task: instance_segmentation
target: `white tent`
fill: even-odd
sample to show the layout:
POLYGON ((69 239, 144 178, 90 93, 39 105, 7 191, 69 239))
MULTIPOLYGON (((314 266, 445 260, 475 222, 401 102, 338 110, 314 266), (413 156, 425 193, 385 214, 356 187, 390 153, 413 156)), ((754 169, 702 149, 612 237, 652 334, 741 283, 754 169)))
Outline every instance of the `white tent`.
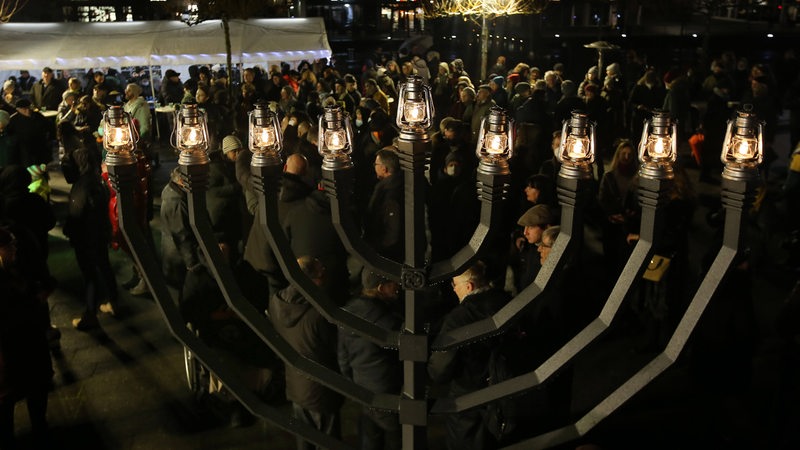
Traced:
MULTIPOLYGON (((78 22, 56 23, 0 23, 0 71, 13 70, 30 70, 34 73, 45 66, 60 69, 100 67, 160 66, 164 67, 224 63, 226 57, 224 33, 221 20, 210 20, 191 27, 179 21, 88 23, 78 22)), ((318 59, 332 56, 322 18, 302 18, 298 19, 257 19, 229 21, 232 53, 232 62, 247 65, 318 59)))

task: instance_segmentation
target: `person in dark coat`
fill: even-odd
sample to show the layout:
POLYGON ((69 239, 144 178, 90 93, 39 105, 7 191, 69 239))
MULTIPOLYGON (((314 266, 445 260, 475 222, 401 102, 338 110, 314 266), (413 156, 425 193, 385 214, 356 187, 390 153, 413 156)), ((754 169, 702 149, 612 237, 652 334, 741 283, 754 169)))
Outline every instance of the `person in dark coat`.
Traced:
MULTIPOLYGON (((432 353, 428 363, 428 374, 434 384, 449 384, 449 396, 457 396, 485 387, 487 383, 487 370, 492 347, 496 343, 492 338, 455 349, 432 353)), ((486 275, 486 267, 480 260, 464 272, 452 279, 452 286, 460 303, 444 317, 441 329, 443 333, 490 317, 502 308, 509 300, 508 294, 501 290, 492 288, 486 275)), ((464 449, 484 449, 493 447, 492 438, 487 431, 482 407, 472 409, 456 414, 446 415, 447 448, 451 450, 464 449)))
POLYGON ((170 178, 162 191, 161 196, 160 216, 161 220, 161 245, 162 267, 163 272, 169 282, 178 288, 182 288, 188 269, 199 265, 198 246, 188 221, 188 206, 186 193, 181 186, 182 182, 179 171, 176 167, 170 174, 170 178))
POLYGON ((351 157, 353 158, 357 189, 354 193, 354 198, 359 212, 363 213, 367 208, 370 197, 370 193, 374 191, 376 180, 374 169, 375 158, 378 151, 392 144, 393 138, 397 136, 397 132, 393 126, 390 117, 382 111, 374 100, 368 99, 363 102, 375 107, 366 119, 365 132, 359 136, 355 143, 351 157))
POLYGON ((48 164, 52 159, 50 140, 55 134, 54 122, 45 118, 41 113, 33 110, 31 102, 24 98, 17 101, 16 106, 17 112, 11 116, 6 131, 9 135, 14 137, 19 148, 20 162, 25 167, 36 164, 48 164))
POLYGON ((222 250, 232 264, 238 260, 238 243, 242 238, 239 205, 239 200, 242 196, 241 188, 236 179, 234 162, 237 155, 234 151, 223 152, 221 147, 213 147, 209 153, 210 160, 209 169, 209 182, 206 194, 206 205, 211 223, 212 229, 222 250))
MULTIPOLYGON (((591 290, 585 288, 593 283, 575 283, 579 273, 586 273, 581 267, 579 254, 567 259, 561 271, 554 275, 550 283, 554 286, 538 296, 532 306, 524 312, 520 320, 520 326, 536 345, 532 346, 527 354, 528 362, 533 367, 538 367, 550 357, 582 327, 589 323, 587 318, 592 311, 592 300, 591 290)), ((573 367, 566 367, 553 377, 544 390, 544 409, 534 413, 540 420, 534 422, 547 428, 569 421, 570 407, 572 401, 573 367)), ((560 226, 552 226, 544 230, 536 247, 537 264, 541 267, 545 264, 560 233, 560 226)))
POLYGON ((546 98, 546 91, 542 89, 537 88, 532 91, 531 96, 526 99, 518 108, 515 113, 515 120, 519 123, 529 123, 538 124, 544 127, 550 127, 552 120, 548 112, 548 106, 546 98))
POLYGON ((50 322, 50 309, 47 303, 47 298, 56 287, 56 280, 52 277, 47 264, 47 260, 49 252, 48 233, 56 224, 56 218, 50 205, 40 196, 29 191, 28 186, 32 180, 30 174, 23 166, 11 165, 0 171, 0 220, 14 224, 25 229, 25 234, 20 237, 23 243, 20 247, 24 250, 17 257, 17 266, 28 278, 35 287, 40 300, 40 316, 47 326, 48 338, 53 348, 58 348, 61 332, 50 322))
POLYGON ((663 81, 667 90, 664 98, 663 109, 669 111, 670 115, 678 124, 678 138, 681 143, 687 139, 694 131, 694 126, 691 113, 692 108, 691 103, 691 84, 684 71, 677 68, 673 68, 665 74, 663 81))
MULTIPOLYGON (((171 104, 180 104, 184 94, 182 82, 180 80, 180 74, 172 69, 168 69, 165 73, 163 82, 162 82, 159 96, 161 103, 166 105, 171 104)), ((196 85, 194 85, 192 90, 196 89, 196 85)))
POLYGON ((554 129, 560 129, 565 120, 569 120, 573 111, 578 110, 582 110, 584 106, 583 100, 577 95, 577 86, 572 80, 566 80, 561 83, 561 88, 562 96, 556 104, 554 111, 554 129))
POLYGON ((517 239, 516 247, 519 252, 519 266, 516 286, 518 291, 522 291, 535 280, 541 267, 540 260, 538 253, 538 246, 541 242, 542 236, 545 230, 555 223, 556 219, 554 218, 549 206, 542 204, 537 204, 524 213, 519 219, 517 224, 523 228, 523 238, 517 239))
POLYGON ((14 407, 17 401, 26 399, 31 428, 36 440, 35 448, 50 448, 47 442, 48 426, 46 418, 48 394, 52 380, 53 372, 45 330, 41 325, 39 301, 36 297, 35 289, 26 277, 18 272, 16 266, 17 247, 15 235, 6 228, 0 228, 0 289, 3 293, 0 297, 0 448, 9 449, 15 448, 14 426, 14 407))
POLYGON ((616 150, 609 169, 602 177, 598 195, 598 203, 604 214, 602 233, 603 251, 606 263, 605 267, 607 278, 610 282, 616 279, 629 256, 629 249, 626 241, 628 227, 626 223, 632 219, 634 214, 625 207, 631 189, 635 188, 633 181, 637 174, 638 165, 635 152, 630 141, 621 141, 616 150))
MULTIPOLYGON (((251 227, 244 253, 244 259, 257 273, 268 280, 268 285, 273 293, 285 287, 287 283, 271 249, 268 238, 264 232, 261 224, 257 218, 251 227)), ((278 204, 278 218, 282 224, 291 209, 303 202, 312 191, 312 187, 305 181, 308 163, 304 156, 298 154, 294 154, 287 157, 282 178, 278 204)))
POLYGON ((430 222, 432 261, 439 261, 452 256, 459 250, 468 243, 477 225, 480 211, 480 204, 476 195, 475 180, 473 173, 466 172, 463 157, 459 152, 450 151, 446 157, 444 168, 431 189, 430 222), (454 221, 455 216, 459 219, 454 221))
POLYGON ((503 76, 496 76, 490 80, 489 85, 491 89, 491 97, 494 101, 497 106, 502 108, 508 111, 509 105, 509 100, 507 91, 504 88, 505 80, 503 76))
POLYGON ((64 225, 64 232, 73 247, 78 264, 85 283, 85 294, 86 308, 82 316, 72 321, 73 326, 80 331, 85 331, 99 327, 97 313, 100 309, 100 301, 104 292, 108 295, 109 304, 115 305, 118 299, 117 285, 108 255, 108 249, 111 233, 108 209, 109 195, 106 184, 100 176, 99 167, 92 163, 90 153, 76 137, 65 138, 64 146, 71 149, 71 154, 80 175, 73 184, 69 196, 69 213, 64 225))
POLYGON ((0 170, 0 218, 11 220, 20 224, 31 230, 44 257, 46 259, 49 253, 48 248, 48 232, 56 225, 56 218, 50 205, 40 196, 29 191, 28 187, 32 180, 30 172, 20 165, 12 165, 0 170))
POLYGON ((598 164, 595 165, 597 170, 597 178, 601 179, 604 172, 604 164, 601 163, 609 152, 613 142, 614 134, 611 129, 610 116, 610 107, 607 101, 599 93, 599 88, 594 85, 588 85, 586 88, 585 105, 584 109, 590 121, 596 122, 595 133, 596 146, 595 153, 598 164))
MULTIPOLYGON (((332 370, 337 370, 337 328, 326 320, 304 297, 294 286, 288 286, 271 297, 268 310, 270 319, 278 333, 300 354, 332 370)), ((343 402, 341 395, 319 383, 308 378, 301 372, 288 365, 285 372, 286 398, 293 403, 293 415, 297 420, 306 423, 323 432, 337 438, 341 437, 340 409, 343 402)), ((322 285, 327 277, 325 266, 317 259, 309 256, 301 256, 297 261, 303 271, 318 285, 322 285)), ((297 450, 313 450, 315 446, 297 437, 297 450)))
POLYGON ((443 176, 445 172, 445 160, 451 153, 455 153, 459 155, 461 172, 473 176, 478 165, 478 159, 468 141, 469 133, 464 122, 450 117, 446 117, 440 122, 441 133, 436 135, 436 137, 433 141, 433 150, 431 158, 429 178, 431 184, 435 184, 439 178, 443 176))
POLYGON ((399 159, 396 153, 389 149, 382 149, 377 153, 374 165, 375 172, 379 181, 374 190, 368 205, 364 220, 364 239, 380 254, 388 258, 401 259, 404 253, 403 227, 404 223, 404 205, 403 178, 400 172, 399 159))
POLYGON ((326 276, 321 285, 328 294, 337 304, 341 305, 345 303, 348 294, 347 289, 342 289, 342 280, 348 280, 350 275, 347 269, 347 253, 332 223, 330 200, 322 190, 316 190, 305 195, 303 199, 287 211, 282 224, 295 255, 302 255, 315 254, 326 269, 326 276))
MULTIPOLYGON (((360 386, 376 393, 399 393, 401 385, 401 365, 397 352, 382 347, 357 333, 341 328, 338 337, 338 363, 342 374, 360 386)), ((347 302, 344 309, 376 325, 389 330, 398 330, 402 322, 401 316, 395 313, 392 305, 398 298, 399 286, 397 282, 386 280, 368 270, 364 270, 362 274, 363 293, 347 302)), ((401 429, 397 415, 390 412, 371 409, 364 407, 359 418, 359 441, 361 450, 381 450, 386 449, 397 450, 401 448, 401 429)))
POLYGON ((56 79, 54 71, 50 67, 45 67, 42 71, 42 79, 35 83, 32 87, 31 98, 36 109, 41 110, 46 110, 57 111, 58 107, 62 100, 62 95, 66 88, 65 83, 60 79, 56 79))
POLYGON ((658 77, 654 68, 649 68, 631 90, 628 100, 628 109, 630 112, 629 124, 630 132, 630 136, 634 146, 637 147, 641 138, 645 119, 649 117, 653 110, 660 109, 663 105, 666 91, 658 77))
POLYGON ((180 173, 177 168, 172 171, 169 182, 162 193, 162 205, 161 209, 162 229, 166 231, 162 236, 162 247, 164 262, 164 269, 179 281, 181 281, 178 301, 181 313, 185 321, 192 324, 195 330, 208 330, 211 322, 211 313, 224 305, 224 300, 214 279, 208 269, 208 265, 200 249, 190 224, 187 195, 183 187, 183 181, 180 173))

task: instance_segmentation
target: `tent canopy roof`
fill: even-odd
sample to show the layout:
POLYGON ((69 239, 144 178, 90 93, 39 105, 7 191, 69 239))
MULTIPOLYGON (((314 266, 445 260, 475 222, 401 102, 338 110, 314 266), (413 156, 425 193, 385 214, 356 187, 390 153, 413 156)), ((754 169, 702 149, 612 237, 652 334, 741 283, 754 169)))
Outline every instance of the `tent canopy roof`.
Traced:
MULTIPOLYGON (((210 20, 191 27, 179 21, 118 22, 94 23, 75 22, 55 23, 7 23, 0 25, 0 64, 0 70, 25 70, 48 66, 63 69, 113 66, 184 65, 223 63, 226 57, 225 42, 221 20, 210 20)), ((248 65, 272 61, 295 61, 305 59, 310 60, 332 56, 322 18, 302 18, 298 19, 265 19, 229 20, 232 62, 248 65)))

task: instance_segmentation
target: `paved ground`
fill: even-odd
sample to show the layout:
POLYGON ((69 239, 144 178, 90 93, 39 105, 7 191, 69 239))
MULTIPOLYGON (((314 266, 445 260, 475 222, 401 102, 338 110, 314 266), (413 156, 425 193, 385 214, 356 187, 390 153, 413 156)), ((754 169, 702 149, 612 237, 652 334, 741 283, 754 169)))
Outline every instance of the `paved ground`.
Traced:
MULTIPOLYGON (((245 428, 230 428, 218 409, 197 402, 186 386, 182 348, 169 333, 153 300, 122 293, 120 317, 101 317, 102 332, 89 334, 73 330, 69 322, 82 311, 80 277, 69 245, 57 228, 51 235, 51 267, 61 286, 51 298, 52 318, 63 332, 61 352, 54 352, 55 386, 51 395, 48 415, 55 442, 63 447, 93 449, 288 449, 293 448, 293 437, 260 419, 245 428)), ((753 294, 760 340, 755 353, 753 383, 722 395, 711 395, 692 381, 686 364, 680 362, 593 431, 585 441, 601 443, 606 448, 793 448, 797 441, 779 446, 787 428, 800 423, 796 416, 787 415, 782 402, 788 394, 798 395, 797 380, 791 381, 789 391, 782 390, 781 368, 785 360, 773 323, 793 277, 772 263, 759 270, 753 294)), ((583 411, 595 404, 616 384, 654 356, 632 351, 633 342, 629 337, 610 335, 576 361, 573 412, 583 411)), ((22 448, 31 448, 30 430, 23 404, 18 406, 16 415, 22 448)), ((693 240, 692 253, 702 254, 710 232, 704 228, 702 211, 696 215, 698 234, 693 240)), ((348 402, 344 409, 345 441, 354 442, 356 406, 348 402)), ((130 265, 122 253, 112 252, 112 261, 120 283, 130 277, 130 265)), ((711 204, 718 196, 718 187, 698 184, 702 201, 711 204)), ((162 153, 165 162, 157 172, 161 187, 174 159, 166 148, 162 153)), ((442 448, 440 418, 431 426, 431 449, 442 448)), ((56 207, 62 208, 67 188, 54 173, 56 207)), ((770 258, 785 258, 774 241, 768 250, 770 258)), ((595 231, 587 230, 590 239, 595 231)), ((696 170, 690 174, 696 180, 696 170)))

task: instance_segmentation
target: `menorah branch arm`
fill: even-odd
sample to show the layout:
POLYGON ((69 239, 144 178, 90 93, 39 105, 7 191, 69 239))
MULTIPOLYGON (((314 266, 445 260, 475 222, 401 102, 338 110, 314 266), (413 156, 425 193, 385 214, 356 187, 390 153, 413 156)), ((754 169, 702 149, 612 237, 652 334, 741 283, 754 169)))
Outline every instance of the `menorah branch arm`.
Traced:
POLYGON ((389 410, 396 410, 399 403, 399 397, 386 394, 376 394, 351 382, 336 372, 301 355, 280 336, 266 317, 244 298, 236 282, 230 267, 226 262, 213 234, 205 204, 205 195, 208 170, 207 165, 181 166, 181 171, 186 180, 190 224, 201 249, 206 259, 207 266, 214 277, 228 305, 259 337, 267 345, 283 360, 306 373, 314 380, 370 407, 389 410))
POLYGON ((447 260, 435 262, 431 265, 429 279, 432 284, 443 282, 455 275, 463 272, 469 265, 486 252, 488 248, 492 243, 492 237, 500 227, 503 214, 503 201, 507 193, 509 174, 496 174, 478 173, 478 194, 481 204, 480 221, 468 244, 447 260))
POLYGON ((734 180, 722 178, 722 197, 726 215, 722 246, 694 295, 664 350, 575 423, 519 443, 513 448, 544 448, 558 445, 585 435, 601 421, 610 415, 642 389, 652 380, 674 364, 684 347, 717 289, 734 262, 743 245, 744 236, 743 229, 746 225, 746 210, 752 205, 753 195, 758 181, 756 177, 734 180))
POLYGON ((302 271, 297 263, 288 238, 281 225, 278 213, 278 197, 281 168, 278 164, 269 166, 252 166, 253 182, 259 198, 258 220, 272 248, 277 261, 288 280, 327 320, 339 326, 344 326, 369 339, 378 345, 389 348, 398 348, 399 332, 385 329, 372 323, 337 306, 322 289, 311 281, 302 271))
POLYGON ((400 282, 403 265, 379 255, 361 236, 361 226, 356 223, 352 209, 353 205, 351 200, 353 187, 353 167, 341 168, 333 170, 323 166, 323 185, 331 201, 331 208, 333 224, 343 244, 347 250, 361 261, 372 271, 388 279, 400 282))
POLYGON ((246 408, 256 415, 291 433, 302 434, 315 444, 328 448, 347 450, 351 447, 332 437, 298 421, 291 420, 281 411, 266 404, 248 388, 242 377, 219 357, 218 353, 209 347, 187 328, 163 277, 160 265, 138 224, 133 199, 134 186, 138 178, 135 164, 117 166, 109 165, 108 170, 112 185, 117 194, 117 204, 120 228, 127 242, 136 263, 151 292, 168 329, 179 342, 190 350, 196 358, 225 381, 226 386, 236 398, 240 400, 246 408))
POLYGON ((431 412, 440 413, 448 413, 461 412, 500 398, 534 389, 548 381, 551 377, 569 363, 573 358, 607 330, 632 286, 639 280, 652 254, 653 245, 652 238, 660 236, 665 212, 658 207, 666 203, 671 180, 642 180, 639 190, 640 200, 643 210, 640 234, 642 238, 637 243, 622 272, 599 315, 554 354, 533 371, 480 390, 454 398, 438 399, 431 412))
POLYGON ((590 180, 583 178, 568 179, 564 177, 559 177, 559 198, 562 204, 562 230, 558 237, 546 262, 542 267, 533 283, 521 291, 492 317, 455 329, 437 336, 432 345, 433 351, 444 351, 498 334, 507 327, 546 289, 554 275, 564 266, 569 258, 583 243, 583 227, 582 212, 589 200, 590 180))

